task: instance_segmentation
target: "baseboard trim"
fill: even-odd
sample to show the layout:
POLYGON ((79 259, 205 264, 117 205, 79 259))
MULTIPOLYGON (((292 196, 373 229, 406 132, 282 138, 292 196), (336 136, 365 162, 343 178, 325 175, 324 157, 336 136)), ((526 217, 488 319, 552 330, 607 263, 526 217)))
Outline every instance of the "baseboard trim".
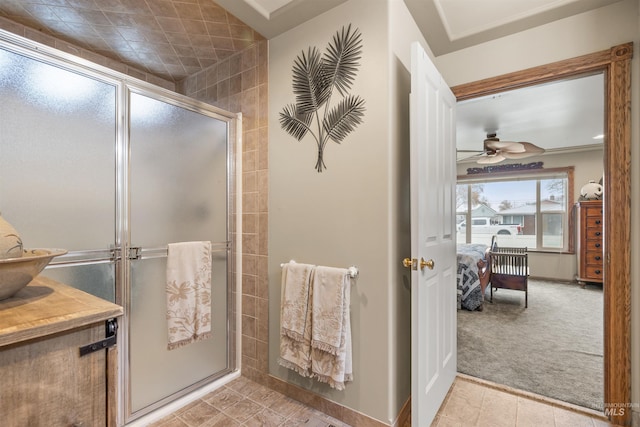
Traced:
POLYGON ((399 414, 396 420, 393 425, 393 427, 402 427, 411 425, 411 395, 409 397, 401 409, 399 414))
POLYGON ((390 425, 370 417, 366 415, 327 399, 321 396, 303 388, 270 375, 267 375, 267 384, 262 384, 287 396, 337 419, 347 424, 355 426, 380 427, 390 427, 390 425))

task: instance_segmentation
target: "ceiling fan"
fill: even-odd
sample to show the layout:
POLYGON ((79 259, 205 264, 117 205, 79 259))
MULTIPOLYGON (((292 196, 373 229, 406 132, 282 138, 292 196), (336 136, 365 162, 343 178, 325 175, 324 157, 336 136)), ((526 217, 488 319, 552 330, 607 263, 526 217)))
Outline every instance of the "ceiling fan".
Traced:
MULTIPOLYGON (((477 163, 482 164, 491 164, 498 163, 507 159, 520 159, 540 154, 545 152, 545 150, 529 142, 501 141, 497 138, 496 133, 489 133, 484 141, 484 149, 482 153, 477 155, 478 158, 477 163)), ((462 152, 467 150, 459 150, 462 152)))

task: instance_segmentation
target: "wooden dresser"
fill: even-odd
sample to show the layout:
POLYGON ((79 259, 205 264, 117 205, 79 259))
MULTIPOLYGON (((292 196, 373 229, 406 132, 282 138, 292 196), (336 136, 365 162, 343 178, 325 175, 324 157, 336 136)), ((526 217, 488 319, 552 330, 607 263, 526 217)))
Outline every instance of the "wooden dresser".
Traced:
POLYGON ((603 283, 603 273, 604 275, 603 260, 604 256, 603 249, 603 209, 601 200, 591 200, 576 203, 577 235, 577 260, 578 270, 577 279, 579 283, 583 284, 587 282, 603 283))
POLYGON ((123 314, 121 307, 55 281, 39 276, 13 297, 0 301, 0 410, 2 427, 45 426, 80 426, 87 427, 115 425, 115 388, 117 359, 116 347, 108 347, 115 341, 114 322, 105 323, 123 314), (106 341, 108 334, 113 336, 106 341))

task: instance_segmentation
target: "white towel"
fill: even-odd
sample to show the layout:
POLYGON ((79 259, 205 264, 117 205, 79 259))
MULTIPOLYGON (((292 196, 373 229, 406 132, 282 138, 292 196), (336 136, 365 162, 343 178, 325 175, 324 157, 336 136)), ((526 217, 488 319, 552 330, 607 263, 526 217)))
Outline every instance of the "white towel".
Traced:
POLYGON ((168 251, 166 273, 167 320, 168 326, 168 349, 171 350, 186 345, 195 341, 203 340, 211 337, 211 242, 202 241, 200 242, 190 242, 172 243, 168 245, 168 251))
POLYGON ((298 373, 303 376, 310 376, 311 361, 310 357, 311 351, 311 301, 312 295, 311 282, 314 269, 313 265, 290 262, 284 265, 282 270, 281 293, 281 316, 280 351, 279 364, 298 373))
POLYGON ((312 375, 320 381, 328 383, 332 387, 342 391, 345 387, 345 382, 353 380, 350 317, 350 291, 351 280, 347 269, 317 266, 312 281, 312 338, 311 347, 312 375))

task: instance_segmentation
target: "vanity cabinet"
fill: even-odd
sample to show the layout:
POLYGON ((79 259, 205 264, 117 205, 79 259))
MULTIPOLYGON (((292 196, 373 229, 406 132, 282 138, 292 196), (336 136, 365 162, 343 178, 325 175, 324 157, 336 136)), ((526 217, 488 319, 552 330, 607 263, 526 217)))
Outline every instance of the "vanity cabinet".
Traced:
POLYGON ((0 404, 1 424, 6 427, 21 426, 81 426, 85 427, 115 426, 117 349, 111 345, 115 341, 114 320, 123 314, 121 307, 76 289, 43 277, 38 277, 26 287, 11 298, 0 301, 0 404))
POLYGON ((603 260, 604 256, 603 247, 603 209, 601 200, 591 200, 576 203, 577 233, 577 256, 578 272, 577 279, 579 283, 591 282, 598 283, 603 283, 604 265, 603 260))

